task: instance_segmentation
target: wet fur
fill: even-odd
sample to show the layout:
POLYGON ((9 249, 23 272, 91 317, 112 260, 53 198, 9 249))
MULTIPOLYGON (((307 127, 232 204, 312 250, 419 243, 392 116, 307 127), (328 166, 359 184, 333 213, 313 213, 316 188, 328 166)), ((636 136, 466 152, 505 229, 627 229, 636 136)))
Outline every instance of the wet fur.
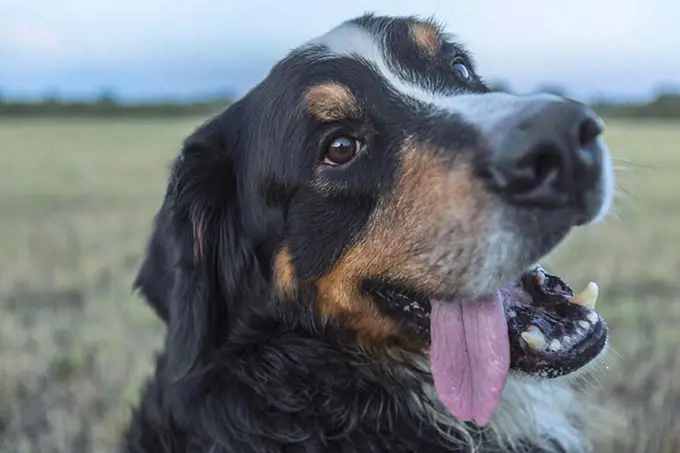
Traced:
MULTIPOLYGON (((382 277, 421 286, 428 291, 457 291, 468 295, 495 288, 504 277, 518 273, 560 238, 548 238, 535 250, 517 245, 517 231, 502 227, 502 209, 479 190, 464 162, 472 163, 471 150, 480 149, 480 136, 463 122, 440 130, 430 120, 398 116, 394 105, 418 106, 421 87, 381 110, 394 112, 388 123, 413 125, 410 134, 386 133, 388 149, 401 149, 399 161, 386 156, 372 172, 357 172, 343 183, 316 173, 314 153, 303 152, 316 121, 359 112, 373 92, 381 99, 395 96, 376 75, 392 66, 369 52, 362 56, 375 65, 370 72, 362 63, 346 58, 320 66, 315 63, 332 58, 318 43, 350 43, 342 27, 321 40, 298 49, 274 67, 267 79, 236 103, 198 128, 187 140, 173 166, 163 204, 157 214, 147 252, 135 284, 167 325, 166 343, 123 437, 123 453, 173 453, 450 452, 588 452, 591 448, 583 430, 586 407, 566 380, 540 381, 515 375, 508 380, 499 409, 486 430, 455 420, 436 398, 428 367, 427 350, 420 339, 380 312, 360 289, 361 278, 382 277), (430 210, 443 206, 443 194, 436 191, 447 184, 464 210, 452 210, 458 229, 430 231, 420 218, 426 211, 416 202, 427 197, 430 210), (463 244, 456 261, 447 256, 452 249, 440 246, 442 239, 463 244), (419 166, 409 154, 414 148, 425 162, 420 175, 407 175, 419 166), (436 151, 453 143, 458 152, 449 162, 436 151), (416 180, 435 175, 444 178, 432 188, 416 180), (338 72, 348 77, 340 82, 331 80, 338 72), (459 169, 457 179, 448 172, 452 165, 459 169), (395 214, 407 215, 402 225, 395 214), (499 273, 498 263, 509 263, 499 273)), ((350 38, 358 42, 397 23, 389 39, 427 59, 452 47, 434 24, 365 16, 349 27, 362 27, 363 35, 350 38)), ((419 86, 431 87, 434 93, 456 90, 435 76, 419 86)), ((486 93, 481 80, 467 91, 486 93)), ((438 225, 452 224, 442 211, 438 225)), ((417 69, 417 58, 401 58, 417 69)), ((408 83, 399 78, 392 86, 408 83)))

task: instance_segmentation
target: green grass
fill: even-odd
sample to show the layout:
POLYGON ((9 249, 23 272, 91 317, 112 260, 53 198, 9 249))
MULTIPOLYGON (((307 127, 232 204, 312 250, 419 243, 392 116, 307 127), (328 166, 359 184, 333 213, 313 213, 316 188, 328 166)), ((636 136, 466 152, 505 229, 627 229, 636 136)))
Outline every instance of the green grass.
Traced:
MULTIPOLYGON (((0 452, 111 452, 143 379, 151 370, 153 354, 161 345, 162 325, 130 288, 155 212, 160 203, 169 164, 183 138, 199 120, 29 121, 0 122, 0 452)), ((611 326, 613 351, 602 370, 581 384, 583 389, 624 420, 626 426, 612 423, 613 437, 602 436, 601 451, 615 453, 668 453, 680 451, 680 173, 680 123, 611 122, 606 136, 616 160, 619 189, 613 215, 601 224, 576 232, 546 263, 578 288, 593 280, 601 286, 599 308, 611 326)))

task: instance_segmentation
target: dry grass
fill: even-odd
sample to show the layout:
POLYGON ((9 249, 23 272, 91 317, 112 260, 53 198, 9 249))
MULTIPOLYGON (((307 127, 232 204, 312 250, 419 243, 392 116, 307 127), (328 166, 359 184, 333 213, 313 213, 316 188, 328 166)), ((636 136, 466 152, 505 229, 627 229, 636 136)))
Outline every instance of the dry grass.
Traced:
MULTIPOLYGON (((0 452, 110 452, 143 378, 150 370, 152 354, 160 345, 162 326, 140 299, 130 293, 130 285, 165 184, 167 164, 176 151, 182 137, 193 128, 197 121, 98 122, 6 122, 0 124, 0 378, 0 452)), ((606 136, 617 159, 620 188, 614 216, 598 226, 578 232, 547 262, 577 287, 592 279, 601 285, 601 309, 613 331, 613 351, 605 369, 581 383, 584 391, 615 408, 626 424, 613 427, 615 436, 603 439, 601 451, 615 453, 668 453, 680 451, 680 202, 677 194, 680 189, 680 127, 676 124, 611 123, 606 136)))

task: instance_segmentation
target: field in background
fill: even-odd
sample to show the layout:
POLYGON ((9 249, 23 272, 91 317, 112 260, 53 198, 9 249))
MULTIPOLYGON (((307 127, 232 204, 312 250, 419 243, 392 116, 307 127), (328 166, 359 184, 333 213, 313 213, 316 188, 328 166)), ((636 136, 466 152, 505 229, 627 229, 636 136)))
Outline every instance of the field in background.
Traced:
MULTIPOLYGON (((105 453, 112 448, 145 375, 150 372, 154 352, 161 344, 162 325, 130 288, 156 210, 160 202, 170 159, 176 154, 181 139, 198 123, 193 119, 88 121, 29 120, 0 122, 0 452, 105 453)), ((613 353, 600 371, 579 384, 586 393, 613 406, 628 426, 616 425, 614 439, 603 441, 602 453, 674 453, 680 451, 680 165, 680 123, 610 122, 606 136, 616 159, 619 186, 614 215, 600 225, 578 232, 545 263, 579 289, 592 279, 602 287, 599 308, 611 325, 613 353)))

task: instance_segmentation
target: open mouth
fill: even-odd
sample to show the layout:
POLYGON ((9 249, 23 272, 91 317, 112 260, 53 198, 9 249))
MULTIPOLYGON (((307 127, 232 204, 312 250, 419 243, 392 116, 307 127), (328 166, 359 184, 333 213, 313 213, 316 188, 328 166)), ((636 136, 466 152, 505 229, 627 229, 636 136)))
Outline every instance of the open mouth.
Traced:
POLYGON ((488 423, 500 402, 500 397, 510 369, 538 378, 554 378, 575 372, 596 358, 606 346, 608 331, 606 323, 594 309, 598 294, 597 285, 591 283, 578 295, 561 279, 536 266, 518 279, 499 289, 496 293, 473 300, 439 300, 415 295, 384 285, 372 288, 384 310, 399 319, 404 319, 430 341, 430 364, 436 390, 440 399, 453 415, 464 421, 475 421, 480 427, 488 423))

